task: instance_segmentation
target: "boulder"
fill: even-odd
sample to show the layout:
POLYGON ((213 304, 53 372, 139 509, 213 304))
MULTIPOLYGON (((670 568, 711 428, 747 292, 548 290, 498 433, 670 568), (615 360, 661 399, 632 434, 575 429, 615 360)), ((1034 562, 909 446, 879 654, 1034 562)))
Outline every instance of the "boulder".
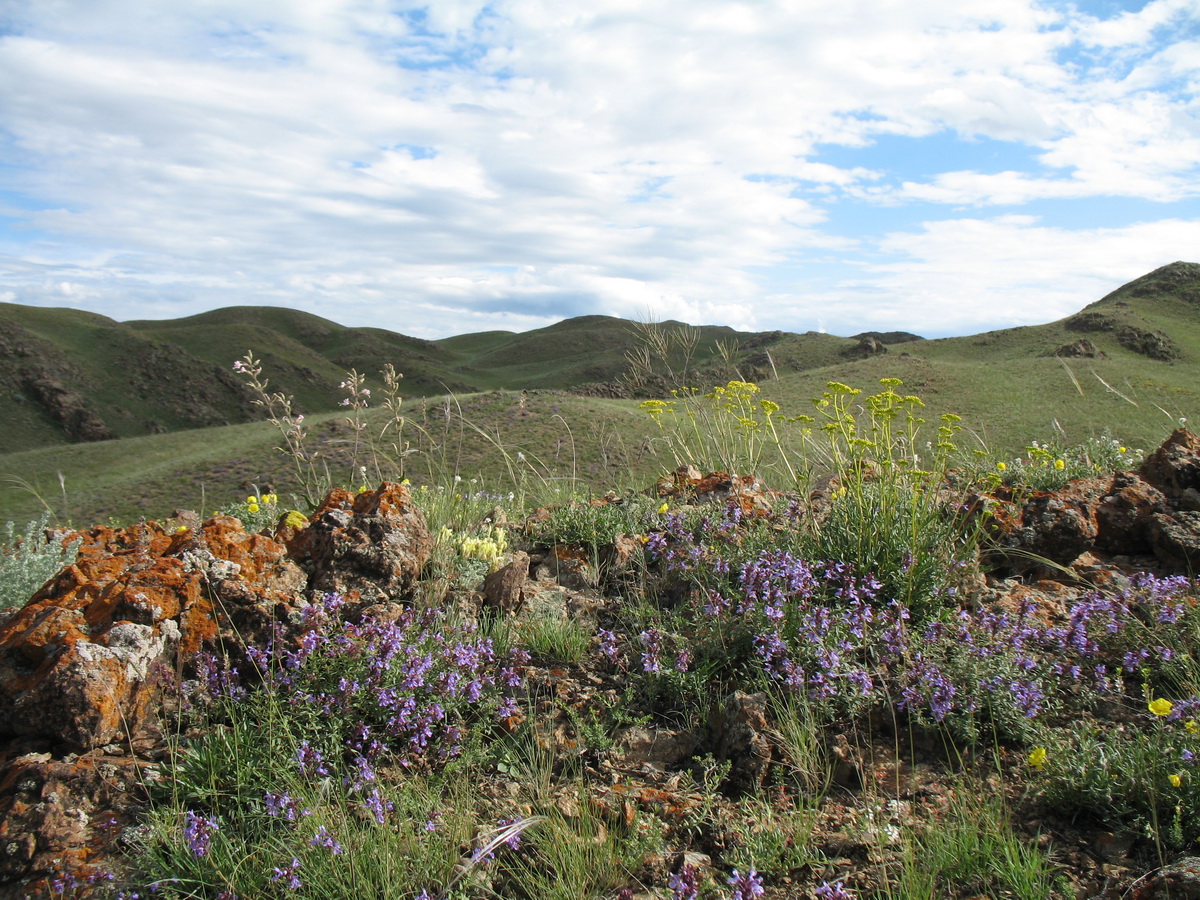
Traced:
POLYGON ((198 530, 187 528, 169 532, 153 522, 124 529, 100 528, 82 533, 79 559, 44 586, 26 606, 0 626, 0 735, 40 737, 79 752, 154 735, 160 683, 182 670, 202 646, 215 647, 220 638, 236 644, 266 632, 275 604, 303 588, 304 576, 286 557, 286 547, 265 536, 246 533, 237 519, 216 516, 198 530))
POLYGON ((1099 533, 1096 512, 1100 499, 1106 495, 1111 480, 1106 478, 1081 479, 1056 492, 1037 492, 1024 503, 1014 515, 998 514, 990 521, 992 544, 984 558, 991 564, 1019 573, 1032 571, 1045 564, 1066 565, 1093 548, 1099 533))
POLYGON ((529 555, 522 551, 515 551, 509 563, 487 576, 484 583, 483 591, 485 607, 504 613, 512 613, 520 608, 524 599, 523 589, 529 573, 530 563, 529 555))
POLYGON ((178 677, 187 674, 199 649, 206 648, 239 658, 247 640, 261 645, 300 610, 305 577, 279 543, 263 535, 246 533, 237 519, 216 516, 197 528, 149 523, 122 529, 99 528, 76 535, 82 540, 79 559, 44 586, 28 604, 0 624, 0 881, 33 878, 22 895, 39 896, 39 879, 68 873, 80 877, 120 830, 138 794, 133 789, 148 778, 147 761, 163 753, 162 717, 171 713, 178 677))
POLYGON ((728 780, 730 788, 736 793, 748 793, 760 789, 765 782, 773 755, 772 744, 768 734, 767 708, 768 700, 765 693, 748 694, 739 690, 729 695, 710 718, 709 729, 715 759, 728 760, 731 764, 728 780))
POLYGON ((344 490, 332 490, 310 520, 310 524, 287 541, 288 554, 309 574, 309 586, 312 591, 337 593, 350 602, 362 605, 403 600, 411 596, 418 576, 432 554, 433 540, 423 513, 413 503, 407 485, 385 482, 376 490, 357 494, 344 490))
POLYGON ((1148 529, 1154 515, 1169 511, 1169 502, 1162 492, 1133 472, 1117 472, 1109 488, 1096 509, 1097 533, 1097 546, 1109 553, 1130 556, 1147 553, 1150 549, 1148 529))
POLYGON ((1175 430, 1166 441, 1145 459, 1139 471, 1141 477, 1164 494, 1171 496, 1181 495, 1189 488, 1200 489, 1200 437, 1183 428, 1175 430))

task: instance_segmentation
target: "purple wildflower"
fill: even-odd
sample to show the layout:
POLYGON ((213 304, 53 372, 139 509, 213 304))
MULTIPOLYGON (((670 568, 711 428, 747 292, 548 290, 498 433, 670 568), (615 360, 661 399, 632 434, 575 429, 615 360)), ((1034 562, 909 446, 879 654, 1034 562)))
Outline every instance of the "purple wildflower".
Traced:
POLYGON ((290 865, 282 868, 278 867, 273 867, 272 881, 279 881, 287 879, 286 887, 292 890, 296 890, 304 885, 298 874, 301 867, 301 861, 294 856, 291 861, 290 865))
POLYGON ((679 871, 671 875, 668 884, 672 891, 672 900, 696 900, 699 895, 699 873, 697 869, 689 864, 684 864, 679 871))
POLYGON ((729 900, 752 900, 763 895, 765 891, 762 882, 755 869, 751 868, 744 876, 735 868, 727 882, 733 888, 729 900))
POLYGON ((619 665, 620 659, 620 653, 615 633, 610 630, 601 629, 597 632, 601 642, 600 647, 601 652, 608 660, 612 665, 619 665))
POLYGON ((212 835, 220 830, 216 819, 200 816, 189 809, 185 814, 184 839, 189 849, 198 857, 206 856, 210 850, 212 835))
POLYGON ((644 672, 653 674, 661 671, 661 665, 658 655, 661 649, 662 635, 658 630, 652 627, 638 636, 644 648, 642 655, 642 667, 644 672))
POLYGON ((312 846, 328 848, 333 855, 339 855, 344 852, 344 848, 327 830, 326 826, 320 825, 310 842, 312 846))
POLYGON ((815 896, 821 900, 854 900, 853 894, 844 887, 843 882, 839 881, 831 885, 826 882, 824 882, 814 890, 815 896))

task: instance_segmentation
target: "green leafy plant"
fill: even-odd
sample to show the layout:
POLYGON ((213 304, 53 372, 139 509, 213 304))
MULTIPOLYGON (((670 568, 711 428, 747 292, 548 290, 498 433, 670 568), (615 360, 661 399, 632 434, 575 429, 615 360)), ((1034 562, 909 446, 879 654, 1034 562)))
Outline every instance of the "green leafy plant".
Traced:
POLYGON ((1054 748, 1037 747, 1030 753, 1029 767, 1036 772, 1035 785, 1040 796, 1056 809, 1094 816, 1112 826, 1152 840, 1158 848, 1184 849, 1200 838, 1200 769, 1195 768, 1200 755, 1200 726, 1196 701, 1176 704, 1164 698, 1153 698, 1137 722, 1103 730, 1083 722, 1073 725, 1054 748))
POLYGON ((75 560, 82 539, 66 542, 61 538, 48 537, 46 532, 50 513, 45 513, 39 520, 30 523, 20 532, 11 521, 5 523, 0 548, 0 610, 24 605, 43 584, 63 568, 75 560))
POLYGON ((1119 470, 1136 468, 1142 461, 1143 451, 1129 448, 1116 439, 1102 437, 1089 439, 1079 444, 1068 445, 1059 440, 1044 442, 1033 441, 1025 447, 1025 453, 1009 462, 999 461, 995 466, 1002 482, 1016 489, 1053 491, 1060 489, 1073 480, 1109 473, 1119 470))
MULTIPOLYGON (((639 407, 649 415, 679 465, 698 465, 705 471, 719 471, 732 474, 753 475, 762 469, 766 448, 780 443, 780 404, 760 396, 761 386, 751 382, 731 380, 703 394, 698 388, 685 387, 673 389, 671 400, 655 399, 642 402, 639 407)), ((796 473, 786 455, 781 460, 787 469, 792 483, 796 481, 796 473)))

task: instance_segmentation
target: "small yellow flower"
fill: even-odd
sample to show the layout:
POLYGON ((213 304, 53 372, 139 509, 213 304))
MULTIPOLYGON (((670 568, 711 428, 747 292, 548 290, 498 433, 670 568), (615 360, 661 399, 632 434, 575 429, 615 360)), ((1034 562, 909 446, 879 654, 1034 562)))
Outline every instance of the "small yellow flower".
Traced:
POLYGON ((255 513, 259 512, 260 508, 258 504, 253 502, 248 502, 246 508, 249 513, 255 513))
POLYGON ((658 514, 664 514, 668 512, 669 507, 667 502, 663 502, 658 509, 658 514))
POLYGON ((1006 462, 1001 461, 996 464, 997 471, 1004 472, 1007 468, 1006 462))
POLYGON ((1126 454, 1124 453, 1128 452, 1127 448, 1123 446, 1122 446, 1118 448, 1118 452, 1121 454, 1126 454))
POLYGON ((1168 779, 1172 786, 1177 788, 1181 786, 1182 778, 1180 774, 1173 773, 1168 776, 1168 779))
POLYGON ((1189 719, 1185 724, 1185 729, 1188 733, 1193 734, 1200 732, 1200 725, 1193 719, 1189 719))
POLYGON ((176 528, 176 533, 182 533, 188 531, 188 526, 185 525, 181 525, 176 528))
POLYGON ((1055 469, 1060 471, 1065 469, 1065 460, 1061 458, 1055 460, 1054 465, 1055 469))
POLYGON ((1151 713, 1159 717, 1164 717, 1170 714, 1173 709, 1173 705, 1169 700, 1162 698, 1158 698, 1148 702, 1148 708, 1151 713))
POLYGON ((258 503, 258 497, 255 495, 247 496, 245 502, 248 504, 254 503, 258 503))
POLYGON ((1036 769, 1042 769, 1046 762, 1048 753, 1044 746, 1034 747, 1028 756, 1027 761, 1030 766, 1036 769))

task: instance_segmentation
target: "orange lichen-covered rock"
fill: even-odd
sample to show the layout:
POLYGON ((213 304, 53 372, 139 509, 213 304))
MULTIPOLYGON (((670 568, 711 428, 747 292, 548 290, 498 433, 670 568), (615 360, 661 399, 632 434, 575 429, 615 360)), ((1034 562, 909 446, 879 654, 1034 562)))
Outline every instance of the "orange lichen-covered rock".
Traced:
MULTIPOLYGON (((0 884, 30 873, 48 873, 59 876, 69 872, 76 876, 107 869, 106 857, 112 854, 121 832, 119 821, 129 816, 141 793, 137 787, 147 779, 147 764, 129 757, 113 757, 97 751, 85 755, 58 760, 47 753, 24 753, 10 760, 0 778, 0 884)), ((25 885, 19 896, 63 896, 42 881, 25 885)))
POLYGON ((365 604, 397 601, 409 596, 432 551, 433 540, 423 513, 413 503, 407 485, 384 482, 376 490, 356 494, 343 490, 332 490, 310 519, 310 523, 287 542, 289 554, 309 573, 309 586, 313 591, 333 592, 365 604))
POLYGON ((129 739, 153 724, 159 671, 177 673, 203 644, 215 641, 223 627, 214 610, 213 598, 229 595, 252 603, 303 587, 303 575, 286 557, 286 547, 264 536, 246 533, 236 519, 218 516, 197 530, 187 528, 169 533, 153 522, 122 529, 102 527, 77 535, 82 541, 79 559, 46 584, 24 608, 0 625, 0 734, 42 737, 82 752, 129 739))
POLYGON ((162 748, 160 717, 176 677, 187 672, 198 651, 207 646, 239 656, 247 640, 258 643, 297 612, 306 578, 287 556, 285 546, 263 535, 246 533, 237 519, 217 516, 202 525, 167 530, 153 523, 123 529, 99 528, 66 537, 83 540, 78 560, 47 583, 26 606, 0 623, 0 882, 26 878, 25 894, 58 896, 46 888, 46 878, 86 872, 119 833, 105 824, 126 818, 143 763, 136 758, 162 748))

